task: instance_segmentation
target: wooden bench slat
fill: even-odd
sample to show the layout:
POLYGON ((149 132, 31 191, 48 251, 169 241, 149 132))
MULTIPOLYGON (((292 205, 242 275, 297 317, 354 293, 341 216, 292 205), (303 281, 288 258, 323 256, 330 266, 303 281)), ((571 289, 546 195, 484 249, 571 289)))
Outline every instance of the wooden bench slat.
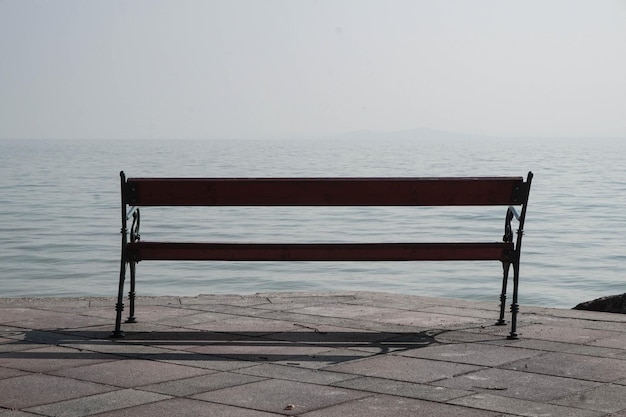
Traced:
POLYGON ((179 178, 128 178, 123 197, 126 204, 138 206, 452 206, 475 205, 516 205, 525 203, 528 192, 522 177, 429 178, 405 178, 179 178))
POLYGON ((504 242, 484 243, 321 243, 299 244, 235 243, 185 243, 163 242, 142 242, 128 243, 126 256, 134 261, 147 260, 190 260, 239 261, 398 261, 487 260, 505 260, 514 248, 513 243, 504 242))

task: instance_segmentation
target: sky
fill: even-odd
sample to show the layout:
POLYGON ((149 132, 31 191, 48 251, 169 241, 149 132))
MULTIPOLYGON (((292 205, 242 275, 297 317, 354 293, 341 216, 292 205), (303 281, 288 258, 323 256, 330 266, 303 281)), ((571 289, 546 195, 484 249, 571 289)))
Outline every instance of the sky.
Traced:
POLYGON ((424 128, 481 135, 559 137, 626 137, 626 0, 153 0, 0 0, 0 138, 142 139, 171 138, 203 139, 312 137, 359 130, 390 131, 424 128))

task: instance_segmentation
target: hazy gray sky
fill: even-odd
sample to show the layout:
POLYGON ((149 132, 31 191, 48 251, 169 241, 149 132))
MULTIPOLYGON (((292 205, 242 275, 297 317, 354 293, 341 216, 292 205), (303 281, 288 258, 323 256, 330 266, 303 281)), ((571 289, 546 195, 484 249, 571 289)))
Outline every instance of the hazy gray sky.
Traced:
POLYGON ((400 130, 420 127, 492 135, 626 136, 626 0, 377 0, 105 0, 101 1, 37 0, 0 0, 0 138, 191 138, 312 136, 354 130, 400 130))

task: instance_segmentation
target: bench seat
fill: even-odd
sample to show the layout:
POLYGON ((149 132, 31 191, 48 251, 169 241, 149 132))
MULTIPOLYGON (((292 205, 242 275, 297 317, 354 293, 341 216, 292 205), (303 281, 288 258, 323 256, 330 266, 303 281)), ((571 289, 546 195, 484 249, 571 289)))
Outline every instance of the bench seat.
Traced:
POLYGON ((274 244, 264 243, 194 243, 150 242, 141 241, 127 244, 127 257, 134 262, 145 260, 196 261, 464 261, 471 260, 500 261, 511 261, 514 244, 510 242, 476 243, 305 243, 301 244, 287 243, 274 244))

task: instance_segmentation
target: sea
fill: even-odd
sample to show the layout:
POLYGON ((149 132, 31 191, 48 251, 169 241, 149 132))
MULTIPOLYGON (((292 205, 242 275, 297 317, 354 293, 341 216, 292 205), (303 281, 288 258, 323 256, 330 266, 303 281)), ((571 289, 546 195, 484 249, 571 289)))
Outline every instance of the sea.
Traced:
MULTIPOLYGON (((120 170, 130 177, 347 177, 522 176, 534 172, 522 247, 519 303, 525 305, 570 308, 583 301, 626 292, 626 236, 626 140, 589 138, 509 138, 414 134, 376 135, 354 133, 349 135, 311 139, 217 140, 0 140, 0 297, 53 297, 116 296, 118 287, 121 237, 120 170)), ((364 242, 497 241, 502 239, 506 207, 277 207, 273 208, 227 207, 142 208, 142 240, 237 242, 364 242)), ((248 294, 281 291, 374 291, 499 302, 502 268, 498 262, 188 262, 142 261, 137 267, 137 295, 195 296, 201 294, 248 294)))

